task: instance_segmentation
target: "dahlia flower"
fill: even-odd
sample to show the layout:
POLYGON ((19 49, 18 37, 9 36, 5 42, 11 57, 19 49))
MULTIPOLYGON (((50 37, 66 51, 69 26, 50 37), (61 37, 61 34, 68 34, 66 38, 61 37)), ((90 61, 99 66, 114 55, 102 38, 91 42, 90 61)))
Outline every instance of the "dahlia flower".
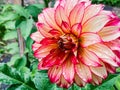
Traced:
POLYGON ((100 5, 92 4, 91 5, 91 1, 87 0, 58 0, 55 5, 54 8, 48 8, 44 9, 42 13, 38 15, 38 21, 36 24, 38 30, 30 36, 35 41, 33 45, 32 46, 33 52, 34 50, 34 55, 39 61, 38 69, 41 70, 48 70, 48 76, 50 80, 52 83, 56 83, 58 86, 66 88, 70 87, 73 83, 75 83, 80 86, 84 86, 88 83, 95 85, 99 85, 102 81, 104 79, 108 76, 109 73, 115 73, 116 69, 116 67, 120 67, 120 38, 119 40, 120 34, 120 19, 112 12, 103 10, 104 6, 105 5, 98 4, 100 5))

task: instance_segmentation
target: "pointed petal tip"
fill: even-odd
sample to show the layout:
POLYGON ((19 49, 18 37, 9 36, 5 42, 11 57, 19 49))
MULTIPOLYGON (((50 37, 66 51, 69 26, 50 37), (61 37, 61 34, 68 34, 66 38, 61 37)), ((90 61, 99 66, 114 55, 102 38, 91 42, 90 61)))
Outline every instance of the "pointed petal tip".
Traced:
POLYGON ((71 84, 67 82, 63 76, 62 74, 60 78, 58 82, 57 80, 57 85, 60 87, 65 88, 69 88, 72 83, 71 84))
POLYGON ((70 33, 70 27, 68 23, 64 21, 62 21, 61 26, 62 29, 64 33, 70 33))
POLYGON ((81 33, 82 28, 81 23, 77 23, 73 25, 71 31, 71 32, 79 38, 81 33))
POLYGON ((108 75, 107 73, 107 75, 103 75, 103 79, 106 79, 108 75))
POLYGON ((90 83, 91 83, 92 79, 93 78, 90 78, 85 82, 90 83))
POLYGON ((43 67, 43 61, 40 61, 38 65, 38 70, 48 70, 48 67, 43 67))
POLYGON ((35 23, 36 27, 40 27, 44 24, 43 23, 37 22, 35 23))

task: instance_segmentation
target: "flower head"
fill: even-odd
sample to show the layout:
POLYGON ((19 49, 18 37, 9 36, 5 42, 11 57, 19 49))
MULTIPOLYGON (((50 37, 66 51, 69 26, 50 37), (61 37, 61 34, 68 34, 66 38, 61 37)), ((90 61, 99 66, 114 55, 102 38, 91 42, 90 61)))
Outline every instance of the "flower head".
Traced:
POLYGON ((120 66, 120 38, 119 40, 120 34, 120 19, 112 12, 103 10, 104 5, 99 5, 91 4, 91 1, 87 0, 58 0, 55 5, 54 8, 48 8, 44 9, 42 13, 38 15, 38 21, 36 24, 38 30, 37 31, 31 35, 31 37, 35 42, 32 47, 33 51, 34 51, 34 55, 39 61, 38 69, 43 70, 47 69, 49 78, 52 83, 55 83, 61 87, 63 87, 67 88, 74 83, 75 83, 80 86, 84 86, 88 83, 90 83, 94 85, 99 84, 108 76, 108 73, 115 73, 115 71, 116 67, 120 66))

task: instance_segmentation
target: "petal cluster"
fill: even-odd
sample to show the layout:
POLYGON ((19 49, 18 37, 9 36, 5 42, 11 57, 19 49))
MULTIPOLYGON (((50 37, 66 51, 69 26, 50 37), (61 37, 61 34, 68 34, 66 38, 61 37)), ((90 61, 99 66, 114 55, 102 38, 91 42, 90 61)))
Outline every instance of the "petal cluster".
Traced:
POLYGON ((44 9, 42 13, 38 15, 38 21, 36 24, 38 30, 30 36, 35 41, 33 45, 32 46, 33 52, 34 50, 34 55, 39 61, 38 69, 43 70, 47 69, 49 78, 52 83, 56 83, 58 86, 66 88, 70 87, 73 83, 75 83, 80 86, 84 86, 88 83, 90 83, 94 85, 99 84, 108 76, 108 73, 115 73, 116 67, 120 67, 120 19, 112 12, 103 10, 104 6, 102 5, 91 4, 91 1, 87 0, 58 0, 55 5, 54 8, 48 8, 44 9))

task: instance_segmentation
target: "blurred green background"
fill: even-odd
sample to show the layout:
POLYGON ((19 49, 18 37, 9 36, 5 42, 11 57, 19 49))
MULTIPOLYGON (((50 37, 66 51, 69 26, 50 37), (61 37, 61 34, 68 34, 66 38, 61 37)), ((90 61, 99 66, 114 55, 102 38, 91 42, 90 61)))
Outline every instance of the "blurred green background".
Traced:
MULTIPOLYGON (((96 4, 100 3, 105 4, 110 6, 119 7, 120 7, 120 0, 92 0, 93 3, 98 3, 96 4)), ((0 0, 0 4, 7 3, 11 3, 9 2, 15 3, 13 2, 18 3, 22 0, 0 0)), ((37 3, 42 1, 44 0, 24 0, 24 2, 29 3, 37 3)), ((54 0, 48 0, 51 1, 56 1, 54 0)))
POLYGON ((116 7, 120 7, 120 0, 92 0, 93 3, 101 3, 107 5, 116 7))

